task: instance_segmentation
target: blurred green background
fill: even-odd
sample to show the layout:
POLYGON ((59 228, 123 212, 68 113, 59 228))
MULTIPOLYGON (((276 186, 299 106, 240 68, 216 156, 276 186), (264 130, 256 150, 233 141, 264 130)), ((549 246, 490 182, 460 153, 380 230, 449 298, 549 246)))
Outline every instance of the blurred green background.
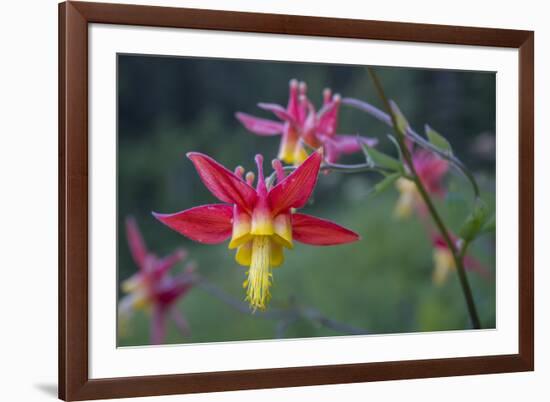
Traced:
MULTIPOLYGON (((231 169, 238 164, 254 171, 253 156, 262 152, 268 161, 276 156, 280 137, 260 137, 247 132, 233 116, 237 110, 271 119, 269 114, 255 107, 257 102, 275 102, 286 106, 289 79, 294 78, 307 82, 309 98, 319 107, 323 88, 329 87, 343 96, 363 99, 381 107, 364 66, 358 66, 124 55, 118 55, 118 283, 138 270, 129 255, 123 220, 130 214, 135 217, 151 250, 162 256, 179 247, 185 247, 198 265, 198 272, 237 300, 244 300, 243 282, 246 270, 234 261, 234 253, 224 244, 211 246, 195 243, 162 225, 151 216, 151 211, 170 213, 207 203, 218 202, 202 184, 185 153, 192 150, 206 153, 231 169)), ((465 329, 470 325, 457 275, 453 272, 442 287, 435 286, 431 279, 433 267, 431 240, 416 217, 400 222, 392 216, 398 193, 392 188, 374 197, 368 193, 380 177, 368 174, 345 175, 333 173, 320 177, 313 201, 303 212, 333 220, 361 234, 362 240, 354 244, 330 247, 314 247, 297 244, 294 250, 285 252, 285 264, 274 270, 271 307, 280 308, 293 304, 312 307, 332 319, 362 328, 371 333, 391 333, 465 329)), ((475 172, 488 205, 494 210, 495 188, 495 73, 377 67, 377 71, 388 96, 396 101, 412 125, 419 133, 427 122, 450 140, 457 155, 475 172)), ((166 343, 206 342, 341 335, 307 320, 293 321, 281 332, 282 322, 238 311, 196 287, 177 306, 190 323, 192 334, 184 339, 170 323, 166 343)), ((492 273, 489 279, 473 273, 469 276, 483 326, 487 328, 495 327, 495 238, 488 234, 472 244, 471 253, 492 273)), ((455 173, 447 175, 449 194, 437 204, 453 230, 457 231, 467 214, 472 195, 465 180, 455 173)), ((338 132, 379 137, 381 150, 393 152, 392 146, 386 138, 389 128, 357 110, 342 107, 338 132)), ((140 311, 132 319, 125 334, 118 339, 119 346, 149 344, 149 316, 140 311)), ((360 153, 341 162, 361 162, 360 153)))

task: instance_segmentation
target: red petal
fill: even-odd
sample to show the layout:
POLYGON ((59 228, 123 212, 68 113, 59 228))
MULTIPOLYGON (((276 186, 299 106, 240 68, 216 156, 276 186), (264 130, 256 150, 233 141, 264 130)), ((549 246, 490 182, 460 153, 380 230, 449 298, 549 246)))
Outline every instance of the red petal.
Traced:
POLYGON ((164 214, 152 213, 157 219, 172 229, 197 242, 208 244, 215 244, 220 243, 229 238, 232 232, 232 225, 231 221, 232 217, 233 209, 230 205, 213 204, 196 207, 172 214, 164 214))
POLYGON ((334 134, 334 131, 337 119, 337 115, 339 106, 339 102, 330 101, 321 108, 318 114, 318 128, 320 132, 331 135, 334 134))
POLYGON ((194 152, 191 152, 186 155, 194 164, 204 184, 219 200, 232 204, 236 204, 250 212, 256 201, 256 191, 244 181, 226 168, 211 158, 203 154, 194 152))
POLYGON ((320 131, 325 134, 331 136, 335 135, 338 121, 338 117, 341 100, 339 95, 335 95, 332 100, 324 106, 321 110, 319 114, 319 122, 318 126, 320 131))
POLYGON ((289 97, 287 105, 287 110, 294 118, 298 119, 300 112, 300 105, 298 97, 298 88, 299 84, 296 79, 292 79, 289 83, 289 97))
POLYGON ((340 134, 332 138, 339 150, 343 153, 352 153, 361 150, 360 143, 363 143, 371 147, 376 145, 378 143, 378 139, 365 137, 354 135, 344 135, 340 134))
POLYGON ((339 225, 333 222, 308 215, 299 213, 293 213, 292 218, 293 239, 306 244, 315 245, 335 245, 353 242, 359 240, 359 235, 354 232, 339 225))
POLYGON ((428 151, 420 150, 413 155, 414 164, 418 174, 429 192, 442 197, 445 193, 442 180, 448 169, 448 162, 442 159, 428 151))
POLYGON ((268 195, 268 201, 274 217, 281 212, 293 208, 300 208, 304 206, 309 198, 316 184, 322 158, 318 152, 314 152, 293 172, 282 181, 272 188, 268 195))
POLYGON ((165 257, 161 259, 156 267, 156 272, 159 277, 163 275, 168 271, 176 264, 181 261, 187 256, 187 251, 180 249, 165 257))
POLYGON ((351 154, 361 150, 360 141, 370 146, 373 146, 377 144, 377 139, 350 135, 337 135, 333 137, 326 137, 322 140, 326 148, 328 162, 334 162, 343 154, 351 154))
POLYGON ((250 131, 259 135, 267 136, 271 136, 280 134, 283 130, 284 125, 282 123, 271 120, 255 117, 238 111, 235 115, 238 120, 250 131))
POLYGON ((291 114, 283 107, 281 105, 270 103, 258 103, 258 107, 260 108, 271 112, 280 119, 286 121, 293 123, 295 122, 295 120, 291 114))
POLYGON ((143 267, 145 258, 148 253, 145 243, 134 218, 129 216, 126 220, 126 228, 128 244, 133 258, 136 264, 141 268, 143 267))
POLYGON ((154 290, 155 294, 154 295, 157 302, 162 306, 167 307, 181 297, 183 297, 194 285, 193 280, 184 274, 177 277, 169 277, 157 285, 157 286, 154 290))

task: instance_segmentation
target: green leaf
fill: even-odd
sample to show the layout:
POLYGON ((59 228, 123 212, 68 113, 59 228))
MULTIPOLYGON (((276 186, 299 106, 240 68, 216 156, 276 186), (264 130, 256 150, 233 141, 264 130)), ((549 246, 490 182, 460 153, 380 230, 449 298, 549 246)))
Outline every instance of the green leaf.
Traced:
POLYGON ((480 233, 491 233, 495 231, 496 229, 496 221, 494 213, 489 219, 487 219, 485 223, 481 229, 480 233))
POLYGON ((388 133, 388 137, 389 139, 395 147, 398 153, 399 157, 399 159, 403 165, 405 164, 401 149, 397 140, 393 135, 389 134, 388 133))
POLYGON ((395 173, 387 175, 384 179, 377 183, 374 187, 374 194, 378 194, 384 191, 398 179, 401 177, 401 174, 398 172, 395 173))
POLYGON ((449 155, 452 155, 452 148, 449 142, 443 136, 426 124, 425 127, 425 131, 430 143, 440 150, 449 155))
POLYGON ((406 135, 407 128, 409 127, 409 124, 407 120, 397 105, 393 100, 389 101, 391 109, 391 110, 396 120, 397 125, 397 129, 401 134, 406 135))
POLYGON ((472 241, 480 232, 484 226, 488 218, 488 208, 482 200, 478 199, 475 204, 473 210, 468 217, 462 226, 459 232, 460 237, 466 241, 472 241))
POLYGON ((388 169, 396 171, 401 171, 402 167, 401 163, 396 159, 373 148, 364 143, 361 143, 362 148, 365 155, 369 164, 373 167, 379 167, 388 169))

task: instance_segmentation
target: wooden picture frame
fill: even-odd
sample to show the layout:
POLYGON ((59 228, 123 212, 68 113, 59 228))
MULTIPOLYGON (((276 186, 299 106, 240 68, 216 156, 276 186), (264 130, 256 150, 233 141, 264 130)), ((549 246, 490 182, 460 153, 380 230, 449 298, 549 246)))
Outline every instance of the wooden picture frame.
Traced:
POLYGON ((526 371, 534 369, 534 154, 534 32, 527 31, 327 18, 97 3, 66 2, 59 5, 59 398, 66 400, 76 400, 254 389, 433 377, 526 371), (93 23, 199 29, 347 38, 519 48, 519 229, 519 354, 507 355, 317 366, 205 373, 98 379, 90 379, 88 371, 88 86, 88 26, 93 23))

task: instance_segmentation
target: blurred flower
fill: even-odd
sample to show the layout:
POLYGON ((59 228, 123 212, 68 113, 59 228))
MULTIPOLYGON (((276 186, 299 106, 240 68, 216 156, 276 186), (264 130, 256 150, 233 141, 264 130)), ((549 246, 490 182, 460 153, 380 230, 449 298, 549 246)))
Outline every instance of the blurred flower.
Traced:
MULTIPOLYGON (((432 236, 434 271, 433 269, 432 279, 435 285, 442 286, 446 281, 450 272, 454 270, 456 266, 452 253, 444 239, 441 235, 437 234, 432 236)), ((484 266, 475 258, 467 255, 464 259, 464 268, 470 271, 474 271, 483 276, 488 278, 489 274, 484 266)), ((450 234, 452 240, 459 249, 461 240, 452 234, 450 234)))
MULTIPOLYGON (((415 169, 422 183, 429 194, 437 197, 443 197, 446 193, 443 183, 443 178, 448 170, 448 162, 440 158, 433 153, 422 149, 412 152, 412 158, 415 169)), ((426 207, 422 198, 414 182, 408 179, 402 177, 397 180, 396 187, 400 194, 394 212, 397 218, 405 218, 410 216, 414 209, 423 216, 426 212, 426 207)))
POLYGON ((241 166, 233 173, 211 158, 203 154, 192 152, 187 155, 194 164, 203 182, 215 197, 227 204, 214 204, 199 206, 173 214, 161 214, 153 213, 155 217, 172 229, 198 242, 209 244, 220 243, 231 237, 229 248, 236 249, 236 261, 241 265, 249 267, 248 278, 243 285, 247 290, 247 299, 252 309, 265 309, 270 298, 270 288, 272 281, 272 268, 281 265, 284 259, 283 248, 293 249, 293 240, 312 245, 336 245, 355 241, 359 238, 357 234, 330 221, 295 212, 295 208, 302 208, 308 200, 316 184, 322 157, 318 152, 314 152, 292 173, 286 178, 280 160, 273 161, 278 183, 274 185, 264 178, 262 155, 255 155, 258 173, 256 190, 252 186, 255 175, 250 171, 246 176, 246 182, 242 177, 244 170, 241 166))
POLYGON ((166 257, 160 258, 148 250, 134 218, 130 217, 125 220, 128 244, 134 261, 139 268, 138 272, 122 282, 121 288, 126 295, 119 301, 119 316, 123 327, 134 311, 142 309, 151 312, 151 344, 161 344, 164 340, 166 320, 168 314, 184 336, 189 334, 189 327, 185 319, 175 307, 175 302, 189 291, 194 283, 194 264, 188 263, 184 272, 176 276, 172 276, 168 273, 172 267, 186 257, 186 252, 180 249, 166 257))
POLYGON ((259 103, 258 107, 271 112, 281 121, 275 121, 256 117, 240 112, 236 112, 237 119, 250 131, 259 135, 270 136, 282 134, 278 158, 287 163, 298 165, 308 157, 304 144, 311 148, 316 149, 323 146, 327 162, 335 162, 341 154, 350 154, 361 150, 360 140, 371 146, 376 144, 378 140, 352 135, 337 135, 336 131, 338 120, 338 115, 341 99, 339 95, 332 95, 330 88, 324 90, 323 97, 323 106, 318 112, 306 96, 307 87, 305 83, 292 79, 290 83, 289 99, 286 108, 280 105, 271 103, 259 103))

